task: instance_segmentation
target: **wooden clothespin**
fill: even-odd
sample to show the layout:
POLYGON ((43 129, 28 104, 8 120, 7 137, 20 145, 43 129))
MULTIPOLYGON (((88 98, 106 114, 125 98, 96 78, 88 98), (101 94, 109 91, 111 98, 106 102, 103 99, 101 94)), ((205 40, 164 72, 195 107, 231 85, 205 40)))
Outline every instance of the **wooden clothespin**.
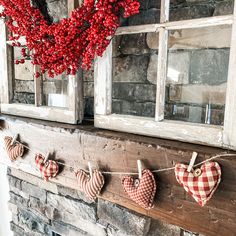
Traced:
POLYGON ((142 177, 142 165, 141 160, 137 160, 138 171, 139 179, 143 178, 142 177))
POLYGON ((192 171, 190 170, 192 170, 196 159, 198 154, 197 152, 193 152, 189 165, 187 171, 190 172, 192 171))
POLYGON ((14 136, 11 142, 11 145, 13 145, 16 141, 18 137, 18 134, 14 135, 14 136))
POLYGON ((90 175, 91 178, 93 174, 92 166, 90 162, 88 162, 88 166, 90 175))
POLYGON ((44 159, 44 163, 46 163, 50 155, 50 152, 48 151, 44 159))

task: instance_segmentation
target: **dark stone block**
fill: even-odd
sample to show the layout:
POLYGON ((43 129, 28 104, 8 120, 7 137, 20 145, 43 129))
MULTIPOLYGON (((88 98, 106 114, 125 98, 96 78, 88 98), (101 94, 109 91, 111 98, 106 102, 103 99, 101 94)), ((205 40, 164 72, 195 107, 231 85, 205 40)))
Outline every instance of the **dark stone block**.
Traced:
POLYGON ((113 58, 113 66, 114 64, 113 71, 113 81, 116 82, 131 82, 135 83, 139 82, 142 83, 146 81, 147 79, 147 72, 149 60, 149 56, 145 55, 139 56, 129 55, 131 56, 128 56, 113 58))
POLYGON ((233 14, 234 5, 234 1, 233 0, 229 0, 227 1, 217 2, 216 5, 214 13, 214 16, 222 15, 226 15, 233 14))
POLYGON ((36 231, 42 233, 46 235, 50 235, 51 233, 50 227, 39 217, 32 212, 28 210, 23 210, 22 208, 19 212, 19 219, 20 225, 21 225, 28 228, 28 229, 32 231, 36 231))
POLYGON ((8 175, 8 179, 9 183, 10 186, 18 189, 21 190, 22 188, 21 183, 22 185, 22 180, 19 179, 12 176, 8 175))
POLYGON ((35 104, 35 98, 34 94, 30 93, 22 93, 14 92, 14 94, 13 98, 12 103, 30 104, 35 104))
POLYGON ((155 23, 159 23, 160 21, 160 10, 156 9, 150 9, 146 11, 140 11, 140 13, 136 15, 130 17, 128 21, 130 26, 133 25, 150 24, 155 23))
POLYGON ((227 81, 228 70, 229 56, 229 49, 219 49, 215 50, 208 49, 204 50, 201 50, 193 51, 191 56, 190 67, 190 83, 195 84, 196 84, 219 85, 227 81))
POLYGON ((87 98, 84 98, 84 116, 88 118, 93 117, 94 115, 94 98, 89 97, 85 97, 87 98))
POLYGON ((28 205, 28 201, 30 200, 23 198, 24 197, 18 195, 13 192, 10 192, 10 202, 20 207, 27 207, 28 205))
POLYGON ((129 54, 141 55, 146 53, 150 53, 150 50, 146 42, 146 34, 144 33, 139 33, 141 34, 136 34, 126 35, 122 36, 122 38, 119 46, 119 50, 121 53, 126 55, 129 54))
POLYGON ((207 5, 195 5, 188 7, 174 8, 170 10, 170 21, 178 21, 183 20, 200 18, 213 16, 214 11, 214 7, 210 5, 206 4, 207 5))
POLYGON ((150 225, 150 219, 131 212, 112 203, 99 199, 98 204, 98 217, 119 229, 119 230, 124 233, 120 235, 146 235, 149 229, 150 225))

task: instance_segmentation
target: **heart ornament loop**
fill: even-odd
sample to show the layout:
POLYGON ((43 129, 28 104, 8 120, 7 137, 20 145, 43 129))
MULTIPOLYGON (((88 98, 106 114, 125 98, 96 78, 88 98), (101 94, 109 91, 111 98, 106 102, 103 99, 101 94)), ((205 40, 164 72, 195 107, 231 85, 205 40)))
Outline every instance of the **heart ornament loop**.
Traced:
POLYGON ((44 157, 40 154, 36 154, 35 160, 36 166, 39 170, 44 180, 47 181, 51 178, 53 178, 57 176, 59 170, 59 166, 56 161, 51 160, 47 160, 45 163, 45 157, 44 157))
POLYGON ((8 136, 7 135, 4 139, 5 144, 5 148, 7 152, 8 156, 9 157, 11 161, 15 161, 18 158, 23 156, 24 152, 24 147, 21 143, 17 142, 16 144, 16 142, 12 144, 12 142, 13 138, 8 136))
POLYGON ((188 167, 187 165, 181 164, 176 164, 175 169, 175 175, 178 182, 194 199, 200 206, 203 206, 210 200, 217 188, 220 183, 221 179, 221 169, 218 163, 216 162, 209 162, 204 164, 199 168, 192 172, 187 171, 188 167))
POLYGON ((150 170, 146 169, 142 171, 142 177, 139 179, 134 179, 130 176, 126 176, 122 178, 122 183, 124 190, 132 200, 142 207, 146 209, 150 209, 153 207, 154 203, 154 199, 156 192, 156 182, 154 176, 150 170))

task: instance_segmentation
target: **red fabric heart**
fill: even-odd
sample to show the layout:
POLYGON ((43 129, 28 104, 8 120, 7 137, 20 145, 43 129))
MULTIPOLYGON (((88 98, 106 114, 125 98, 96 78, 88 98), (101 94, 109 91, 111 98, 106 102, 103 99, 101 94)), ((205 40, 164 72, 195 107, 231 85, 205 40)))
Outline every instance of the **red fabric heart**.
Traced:
POLYGON ((176 164, 175 168, 175 172, 176 178, 179 184, 184 187, 184 188, 195 200, 200 206, 204 206, 211 198, 216 190, 221 180, 221 169, 218 163, 216 162, 209 162, 204 164, 198 169, 199 175, 199 176, 194 175, 194 172, 189 172, 187 171, 188 165, 180 164, 176 164))
POLYGON ((22 157, 24 153, 24 147, 23 145, 19 143, 11 144, 13 138, 8 136, 4 138, 5 146, 7 153, 11 161, 15 161, 18 157, 22 157))
POLYGON ((104 177, 100 171, 94 170, 92 176, 88 175, 85 171, 81 170, 79 170, 76 174, 76 176, 78 183, 79 188, 87 195, 90 199, 95 200, 100 193, 101 190, 105 182, 104 179, 104 177))
POLYGON ((146 169, 142 171, 142 177, 139 181, 139 179, 133 179, 132 177, 128 176, 122 178, 122 184, 125 191, 132 200, 142 207, 146 209, 149 209, 153 207, 153 204, 156 191, 156 182, 154 177, 151 171, 146 169))
POLYGON ((40 154, 37 154, 35 158, 35 162, 37 167, 41 173, 41 174, 44 179, 44 180, 48 181, 50 177, 51 178, 56 177, 58 173, 59 169, 59 167, 56 161, 50 160, 49 160, 44 163, 45 158, 40 154))

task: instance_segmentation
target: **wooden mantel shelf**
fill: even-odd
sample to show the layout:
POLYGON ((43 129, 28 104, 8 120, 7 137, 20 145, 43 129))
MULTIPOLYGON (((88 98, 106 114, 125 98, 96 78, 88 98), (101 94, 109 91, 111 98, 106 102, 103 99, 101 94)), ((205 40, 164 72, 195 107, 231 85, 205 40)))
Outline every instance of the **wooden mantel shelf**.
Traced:
MULTIPOLYGON (((143 163, 150 170, 170 167, 179 162, 188 163, 194 150, 199 153, 197 161, 201 161, 213 155, 228 151, 222 149, 173 141, 103 130, 94 128, 92 122, 87 122, 82 125, 70 125, 9 116, 0 116, 0 126, 5 127, 4 131, 0 131, 0 162, 34 175, 40 176, 35 168, 34 161, 35 152, 45 153, 49 150, 55 154, 55 159, 65 163, 67 165, 72 166, 76 169, 82 168, 87 170, 87 162, 90 161, 94 168, 98 168, 103 171, 133 172, 137 172, 137 167, 136 163, 139 158, 143 163), (11 163, 7 157, 4 148, 3 141, 3 137, 6 132, 13 133, 19 133, 22 141, 32 149, 21 160, 11 163)), ((177 182, 173 171, 159 173, 155 176, 158 188, 155 200, 155 206, 152 210, 148 211, 141 208, 130 200, 124 192, 121 185, 121 176, 115 176, 105 175, 106 183, 102 193, 101 198, 118 204, 148 216, 174 224, 194 232, 198 232, 209 236, 221 235, 234 236, 236 231, 236 157, 230 158, 222 158, 217 160, 222 168, 223 175, 221 184, 211 200, 205 207, 200 207, 184 190, 177 182)), ((64 167, 60 174, 53 182, 76 189, 77 187, 74 171, 69 167, 64 167)))

